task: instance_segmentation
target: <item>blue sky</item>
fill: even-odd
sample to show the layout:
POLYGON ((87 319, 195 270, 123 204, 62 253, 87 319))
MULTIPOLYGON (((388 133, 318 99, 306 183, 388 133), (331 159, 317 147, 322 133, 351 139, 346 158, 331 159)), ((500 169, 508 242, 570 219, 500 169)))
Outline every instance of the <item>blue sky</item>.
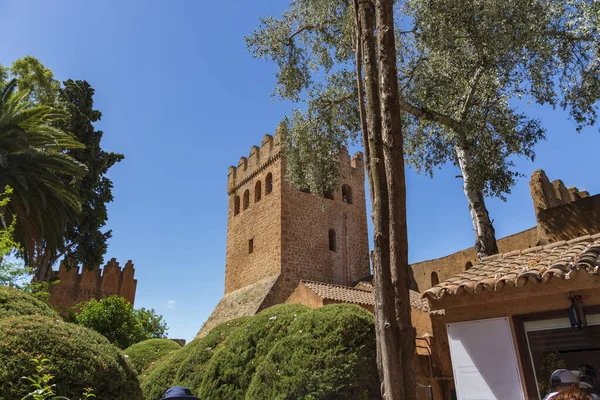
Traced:
MULTIPOLYGON (((110 170, 116 200, 109 207, 109 227, 113 232, 106 259, 114 257, 123 265, 129 258, 135 263, 138 286, 135 306, 153 308, 164 316, 170 328, 169 336, 191 340, 223 294, 227 209, 227 170, 267 133, 272 133, 290 106, 272 101, 270 94, 274 84, 274 66, 266 61, 252 59, 242 38, 258 25, 258 17, 282 12, 287 2, 267 0, 228 2, 188 1, 38 1, 2 0, 3 22, 0 26, 0 63, 5 65, 27 54, 37 57, 61 79, 86 79, 96 90, 96 106, 104 115, 97 127, 104 131, 103 148, 125 154, 125 160, 110 170)), ((409 239, 410 262, 442 256, 473 245, 473 231, 457 171, 451 165, 438 171, 434 179, 407 172, 409 239)), ((594 194, 600 193, 598 154, 600 136, 596 126, 578 134, 565 113, 535 106, 526 110, 530 115, 542 118, 549 140, 538 144, 536 163, 517 159, 518 170, 529 176, 534 169, 543 168, 551 180, 558 179, 594 194)), ((498 237, 502 237, 536 225, 527 180, 521 179, 506 201, 487 199, 498 237)))

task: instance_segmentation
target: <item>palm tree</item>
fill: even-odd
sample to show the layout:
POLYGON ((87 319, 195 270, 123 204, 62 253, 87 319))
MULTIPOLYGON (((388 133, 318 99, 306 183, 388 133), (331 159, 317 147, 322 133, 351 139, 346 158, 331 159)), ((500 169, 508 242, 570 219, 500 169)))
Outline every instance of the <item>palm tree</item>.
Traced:
POLYGON ((58 121, 66 117, 64 113, 51 107, 33 104, 27 100, 29 94, 24 91, 17 91, 16 80, 12 80, 0 90, 0 189, 9 186, 13 189, 12 200, 1 212, 6 222, 16 218, 14 235, 26 264, 35 270, 34 281, 48 281, 51 276, 51 264, 55 261, 56 255, 63 244, 67 223, 74 220, 81 211, 81 202, 78 195, 78 182, 87 171, 85 166, 67 154, 67 150, 85 147, 69 134, 56 127, 58 121))

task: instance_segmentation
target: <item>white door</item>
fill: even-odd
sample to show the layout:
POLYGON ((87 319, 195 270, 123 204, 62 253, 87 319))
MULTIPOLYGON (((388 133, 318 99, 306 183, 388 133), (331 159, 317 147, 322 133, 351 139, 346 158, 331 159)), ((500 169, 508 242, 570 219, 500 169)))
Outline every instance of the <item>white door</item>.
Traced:
POLYGON ((519 372, 513 339, 508 317, 447 324, 448 335, 457 396, 458 400, 514 400, 525 399, 519 372))

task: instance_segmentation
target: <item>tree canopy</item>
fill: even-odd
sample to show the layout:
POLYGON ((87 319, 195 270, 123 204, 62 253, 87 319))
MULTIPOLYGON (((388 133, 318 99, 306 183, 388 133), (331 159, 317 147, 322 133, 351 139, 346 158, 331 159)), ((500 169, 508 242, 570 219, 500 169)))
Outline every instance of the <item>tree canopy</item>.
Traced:
POLYGON ((53 231, 48 226, 48 231, 59 236, 61 240, 55 244, 36 241, 36 253, 28 253, 26 259, 28 265, 35 267, 35 280, 49 280, 52 264, 62 256, 66 256, 68 265, 79 263, 90 269, 98 268, 102 264, 107 245, 107 241, 112 235, 111 230, 102 230, 108 219, 106 205, 113 201, 112 182, 106 175, 109 169, 123 159, 123 154, 104 151, 101 147, 102 131, 96 130, 93 125, 101 119, 101 113, 94 108, 94 89, 84 80, 66 80, 62 85, 54 76, 53 72, 31 55, 17 60, 9 67, 0 67, 0 81, 4 81, 10 77, 14 78, 19 91, 25 94, 21 100, 26 101, 27 107, 50 107, 63 116, 59 119, 49 122, 53 128, 68 133, 82 145, 77 148, 65 149, 64 154, 86 168, 87 172, 84 176, 74 177, 69 172, 55 177, 56 182, 73 186, 79 206, 76 215, 69 216, 67 225, 58 232, 53 231))
POLYGON ((137 311, 124 297, 112 295, 100 300, 92 299, 79 305, 79 312, 74 317, 76 324, 95 330, 104 336, 112 343, 122 349, 126 349, 136 343, 153 338, 164 338, 168 329, 161 316, 157 315, 154 310, 147 310, 143 308, 137 311))
MULTIPOLYGON (((535 144, 546 137, 542 122, 528 116, 523 102, 528 101, 568 110, 578 129, 596 122, 600 90, 599 3, 593 0, 520 0, 512 1, 484 0, 474 3, 468 0, 407 0, 396 5, 395 18, 403 25, 396 28, 400 102, 405 126, 407 161, 418 171, 432 175, 435 169, 450 163, 459 168, 474 227, 478 254, 487 255, 497 252, 493 227, 485 205, 484 196, 504 197, 521 175, 514 167, 514 158, 520 156, 533 160, 535 144)), ((284 122, 287 129, 283 140, 288 161, 287 176, 294 185, 308 187, 318 195, 336 188, 339 183, 335 160, 341 146, 354 138, 361 129, 358 119, 361 110, 354 80, 356 40, 353 15, 353 3, 343 0, 294 0, 281 16, 261 18, 260 28, 245 39, 253 56, 274 60, 278 67, 275 97, 302 103, 284 122)))
POLYGON ((56 126, 66 115, 59 110, 48 106, 31 104, 27 99, 29 92, 17 91, 16 80, 12 80, 1 89, 0 98, 0 187, 10 186, 13 191, 11 200, 3 209, 4 220, 8 225, 16 218, 14 229, 14 239, 18 244, 27 264, 40 253, 41 247, 56 251, 61 248, 68 223, 76 219, 82 207, 77 191, 77 184, 87 171, 86 167, 66 152, 84 147, 72 136, 56 126))

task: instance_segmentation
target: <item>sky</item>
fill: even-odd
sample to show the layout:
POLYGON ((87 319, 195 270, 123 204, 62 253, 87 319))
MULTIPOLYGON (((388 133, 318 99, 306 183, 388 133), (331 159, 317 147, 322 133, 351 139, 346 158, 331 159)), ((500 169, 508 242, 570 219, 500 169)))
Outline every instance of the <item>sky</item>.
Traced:
MULTIPOLYGON (((223 295, 227 220, 227 174, 229 165, 236 165, 241 156, 247 156, 252 145, 259 145, 264 133, 273 134, 279 121, 290 111, 290 105, 274 101, 270 96, 275 82, 275 66, 269 61, 252 59, 242 38, 258 26, 260 16, 279 15, 288 2, 268 0, 227 2, 195 0, 134 1, 0 0, 3 20, 0 26, 0 64, 6 65, 25 55, 35 56, 61 79, 85 79, 96 89, 95 106, 104 116, 95 126, 104 132, 102 148, 125 154, 125 159, 109 171, 115 201, 109 205, 108 229, 113 231, 105 261, 115 257, 123 266, 128 259, 133 261, 138 282, 135 306, 154 309, 166 319, 170 337, 191 340, 223 295)), ((600 193, 598 154, 600 135, 596 126, 577 133, 567 114, 547 107, 531 106, 524 109, 529 115, 541 119, 548 138, 536 146, 536 162, 518 159, 516 169, 528 176, 519 180, 505 202, 495 198, 486 200, 499 238, 533 227, 536 223, 527 180, 533 170, 544 169, 551 180, 557 179, 593 194, 600 193)), ((410 263, 440 257, 474 245, 474 233, 457 168, 446 166, 435 173, 434 179, 407 170, 407 197, 410 263)))

